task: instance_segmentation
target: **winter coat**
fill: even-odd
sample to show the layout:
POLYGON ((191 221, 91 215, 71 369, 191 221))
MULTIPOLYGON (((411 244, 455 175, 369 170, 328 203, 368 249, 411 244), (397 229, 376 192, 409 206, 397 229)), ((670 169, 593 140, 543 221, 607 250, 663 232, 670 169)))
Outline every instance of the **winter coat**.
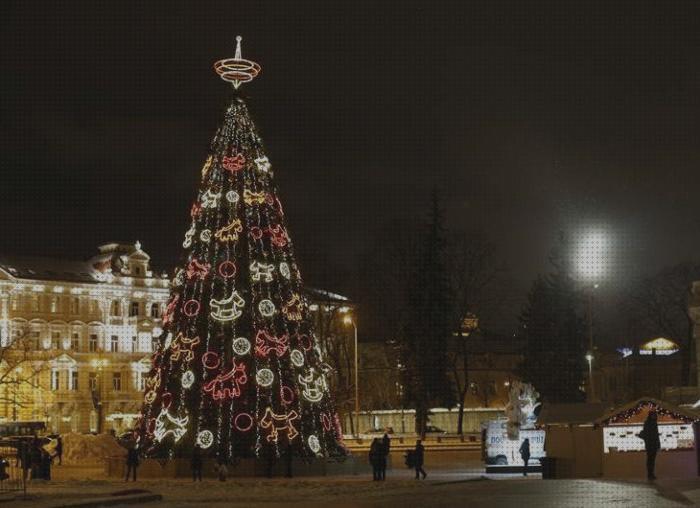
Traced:
POLYGON ((424 462, 424 446, 421 444, 417 444, 414 451, 414 466, 417 467, 422 467, 422 466, 424 462))
POLYGON ((128 450, 126 463, 130 466, 138 466, 139 462, 138 452, 135 448, 131 448, 128 450))
POLYGON ((381 465, 383 454, 383 448, 380 443, 373 442, 370 448, 369 455, 369 461, 371 465, 377 467, 381 465))
POLYGON ((660 448, 660 441, 659 434, 658 425, 657 421, 650 418, 646 418, 642 432, 638 436, 644 440, 645 446, 645 451, 658 451, 660 448))
POLYGON ((390 438, 386 435, 385 435, 382 440, 382 445, 384 452, 385 456, 388 456, 390 452, 390 438))
POLYGON ((530 456, 531 456, 529 442, 527 441, 523 441, 519 450, 522 459, 525 460, 529 460, 530 456))

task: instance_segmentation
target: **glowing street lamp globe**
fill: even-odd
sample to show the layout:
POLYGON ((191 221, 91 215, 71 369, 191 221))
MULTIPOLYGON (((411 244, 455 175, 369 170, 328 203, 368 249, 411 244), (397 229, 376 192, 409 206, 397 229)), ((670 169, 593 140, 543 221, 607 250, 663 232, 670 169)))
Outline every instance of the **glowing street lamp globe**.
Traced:
POLYGON ((574 266, 576 274, 579 278, 588 282, 594 283, 604 278, 607 274, 609 265, 611 258, 611 240, 609 235, 605 231, 601 230, 592 229, 583 233, 578 239, 575 244, 574 253, 574 266))

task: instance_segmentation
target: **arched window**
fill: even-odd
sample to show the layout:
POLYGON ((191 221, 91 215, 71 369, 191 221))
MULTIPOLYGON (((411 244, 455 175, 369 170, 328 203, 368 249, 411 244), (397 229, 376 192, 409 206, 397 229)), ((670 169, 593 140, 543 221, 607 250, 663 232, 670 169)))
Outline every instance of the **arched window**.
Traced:
POLYGON ((160 304, 158 303, 152 303, 151 308, 151 317, 156 318, 160 318, 161 316, 161 311, 160 304))

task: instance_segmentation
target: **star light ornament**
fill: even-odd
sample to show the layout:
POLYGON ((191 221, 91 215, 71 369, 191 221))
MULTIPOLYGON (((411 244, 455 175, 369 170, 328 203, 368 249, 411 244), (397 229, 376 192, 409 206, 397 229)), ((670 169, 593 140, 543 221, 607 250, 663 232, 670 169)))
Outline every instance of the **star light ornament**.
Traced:
POLYGON ((195 375, 194 374, 190 369, 182 374, 181 380, 181 384, 183 388, 187 389, 191 387, 194 383, 195 379, 195 375))
POLYGON ((267 173, 270 171, 271 165, 270 161, 268 160, 267 156, 261 156, 263 157, 256 158, 255 161, 254 161, 258 170, 263 173, 267 173))
POLYGON ((214 439, 213 433, 208 430, 203 430, 198 433, 197 437, 196 442, 198 446, 204 449, 208 449, 213 443, 214 439))
POLYGON ((186 427, 190 417, 186 415, 180 418, 170 415, 167 409, 163 409, 156 419, 156 424, 154 432, 155 439, 159 442, 169 435, 173 435, 176 443, 178 441, 184 436, 187 431, 186 427))
POLYGON ((265 317, 270 317, 274 315, 276 308, 272 301, 268 299, 264 299, 259 303, 258 308, 261 314, 265 317))
POLYGON ((251 348, 251 344, 249 340, 244 337, 237 337, 232 343, 232 348, 234 352, 238 355, 242 356, 248 354, 251 348))
POLYGON ((272 384, 274 380, 274 374, 270 369, 264 368, 259 370, 256 374, 256 380, 258 384, 263 387, 268 387, 272 384))

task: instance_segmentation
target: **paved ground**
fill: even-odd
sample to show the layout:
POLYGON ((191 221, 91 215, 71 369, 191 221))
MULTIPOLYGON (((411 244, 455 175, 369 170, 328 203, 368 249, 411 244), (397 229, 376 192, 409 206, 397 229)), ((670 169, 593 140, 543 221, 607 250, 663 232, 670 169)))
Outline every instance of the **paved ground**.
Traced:
POLYGON ((48 483, 36 482, 29 487, 30 499, 7 502, 1 505, 44 508, 106 495, 128 489, 143 489, 162 494, 164 501, 147 505, 154 507, 192 508, 199 506, 240 506, 251 507, 274 506, 322 506, 335 508, 349 506, 386 507, 509 507, 565 508, 570 507, 633 507, 638 508, 692 506, 700 502, 700 481, 660 480, 653 484, 640 481, 564 480, 542 480, 538 475, 525 478, 514 475, 503 477, 480 477, 477 470, 446 470, 433 472, 426 481, 414 481, 406 470, 394 471, 383 484, 362 477, 306 478, 292 479, 237 479, 222 483, 211 479, 195 485, 187 480, 145 480, 127 484, 107 478, 96 468, 64 467, 54 468, 54 480, 48 483))

